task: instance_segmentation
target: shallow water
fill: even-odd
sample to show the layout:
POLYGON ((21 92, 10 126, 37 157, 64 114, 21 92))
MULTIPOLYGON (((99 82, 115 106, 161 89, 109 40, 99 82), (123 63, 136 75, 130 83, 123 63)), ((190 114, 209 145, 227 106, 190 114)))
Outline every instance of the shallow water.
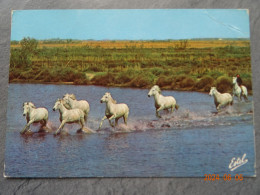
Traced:
MULTIPOLYGON (((30 84, 9 84, 9 97, 7 119, 6 152, 5 161, 5 175, 12 177, 93 177, 97 176, 108 177, 147 177, 156 176, 167 177, 204 176, 204 174, 217 173, 221 175, 226 174, 242 174, 247 177, 255 174, 254 165, 255 160, 252 103, 252 97, 249 97, 249 102, 235 102, 233 106, 225 108, 217 115, 212 97, 205 93, 189 92, 163 91, 163 95, 173 95, 180 106, 179 110, 172 113, 162 112, 162 118, 158 120, 155 116, 154 99, 147 97, 148 90, 144 89, 118 88, 109 88, 93 86, 53 85, 30 84), (80 125, 65 125, 62 135, 54 137, 51 133, 35 133, 29 136, 21 136, 20 133, 26 122, 22 114, 22 104, 26 101, 31 101, 38 107, 46 107, 49 112, 49 121, 47 126, 54 131, 60 126, 59 112, 53 112, 52 108, 57 98, 61 98, 66 93, 74 93, 78 99, 87 99, 90 105, 90 112, 87 124, 88 128, 96 130, 104 114, 106 104, 101 104, 100 100, 105 92, 110 92, 116 101, 127 103, 130 109, 128 125, 124 126, 122 118, 119 122, 119 126, 115 129, 110 127, 106 120, 103 124, 102 130, 95 134, 88 135, 76 133, 80 125), (228 168, 230 161, 233 157, 242 157, 245 152, 248 163, 231 172, 228 168)), ((39 125, 32 125, 31 130, 37 132, 39 125)))

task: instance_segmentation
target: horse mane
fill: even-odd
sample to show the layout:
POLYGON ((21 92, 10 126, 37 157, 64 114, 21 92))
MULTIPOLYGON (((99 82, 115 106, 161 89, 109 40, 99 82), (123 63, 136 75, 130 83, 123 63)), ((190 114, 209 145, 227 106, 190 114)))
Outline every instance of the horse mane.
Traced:
POLYGON ((23 103, 23 107, 26 105, 33 107, 31 108, 36 108, 36 106, 31 102, 25 102, 23 103))
POLYGON ((110 95, 111 99, 112 99, 112 103, 116 104, 117 102, 114 98, 113 100, 113 96, 112 98, 111 93, 107 92, 104 94, 110 95))
POLYGON ((74 94, 70 94, 69 96, 72 100, 76 100, 76 96, 74 94))
POLYGON ((70 94, 66 93, 67 94, 63 95, 63 99, 65 96, 69 96, 71 99, 76 100, 76 96, 74 94, 70 94))
POLYGON ((154 85, 153 88, 159 92, 159 94, 161 94, 161 90, 159 86, 158 85, 154 85))
POLYGON ((116 104, 118 102, 112 98, 112 103, 116 104))

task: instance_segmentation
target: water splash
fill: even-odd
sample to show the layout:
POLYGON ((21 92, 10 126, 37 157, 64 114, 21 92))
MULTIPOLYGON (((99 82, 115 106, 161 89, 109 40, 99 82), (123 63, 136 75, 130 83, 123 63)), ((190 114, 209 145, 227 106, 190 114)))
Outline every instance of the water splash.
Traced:
MULTIPOLYGON (((207 111, 199 112, 195 112, 188 109, 180 109, 172 113, 163 114, 161 118, 156 119, 152 119, 148 117, 144 118, 137 118, 131 117, 126 126, 121 120, 117 127, 110 127, 107 123, 100 131, 97 128, 100 122, 98 119, 88 119, 86 127, 90 131, 95 132, 100 134, 111 133, 129 133, 138 131, 157 130, 164 130, 168 129, 175 130, 187 129, 202 128, 206 128, 216 126, 226 126, 238 124, 248 122, 252 122, 253 120, 252 114, 253 112, 251 103, 242 102, 222 109, 218 112, 207 111)), ((74 124, 75 125, 66 124, 62 130, 64 134, 75 134, 75 132, 80 133, 78 125, 74 124)), ((60 124, 59 122, 48 121, 47 126, 49 130, 48 132, 51 133, 55 132, 58 128, 60 124)))

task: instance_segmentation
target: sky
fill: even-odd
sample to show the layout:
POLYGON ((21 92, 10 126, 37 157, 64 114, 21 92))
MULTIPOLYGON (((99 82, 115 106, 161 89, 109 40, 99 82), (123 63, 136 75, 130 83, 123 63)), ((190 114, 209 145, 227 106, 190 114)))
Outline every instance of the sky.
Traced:
POLYGON ((117 9, 113 10, 21 10, 13 11, 12 16, 11 40, 20 40, 26 37, 34 38, 39 40, 52 39, 68 39, 87 40, 91 39, 96 40, 152 40, 183 39, 206 38, 249 38, 250 34, 249 29, 249 15, 248 10, 220 9, 156 9, 117 9))

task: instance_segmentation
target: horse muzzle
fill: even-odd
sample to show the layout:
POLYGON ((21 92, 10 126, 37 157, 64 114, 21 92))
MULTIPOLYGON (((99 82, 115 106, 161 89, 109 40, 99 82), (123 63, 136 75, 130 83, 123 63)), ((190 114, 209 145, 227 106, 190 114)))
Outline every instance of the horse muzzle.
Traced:
POLYGON ((55 108, 53 108, 53 111, 55 111, 55 108))
POLYGON ((150 97, 149 93, 148 96, 149 97, 150 97))
POLYGON ((23 113, 23 116, 25 116, 27 115, 23 113))

